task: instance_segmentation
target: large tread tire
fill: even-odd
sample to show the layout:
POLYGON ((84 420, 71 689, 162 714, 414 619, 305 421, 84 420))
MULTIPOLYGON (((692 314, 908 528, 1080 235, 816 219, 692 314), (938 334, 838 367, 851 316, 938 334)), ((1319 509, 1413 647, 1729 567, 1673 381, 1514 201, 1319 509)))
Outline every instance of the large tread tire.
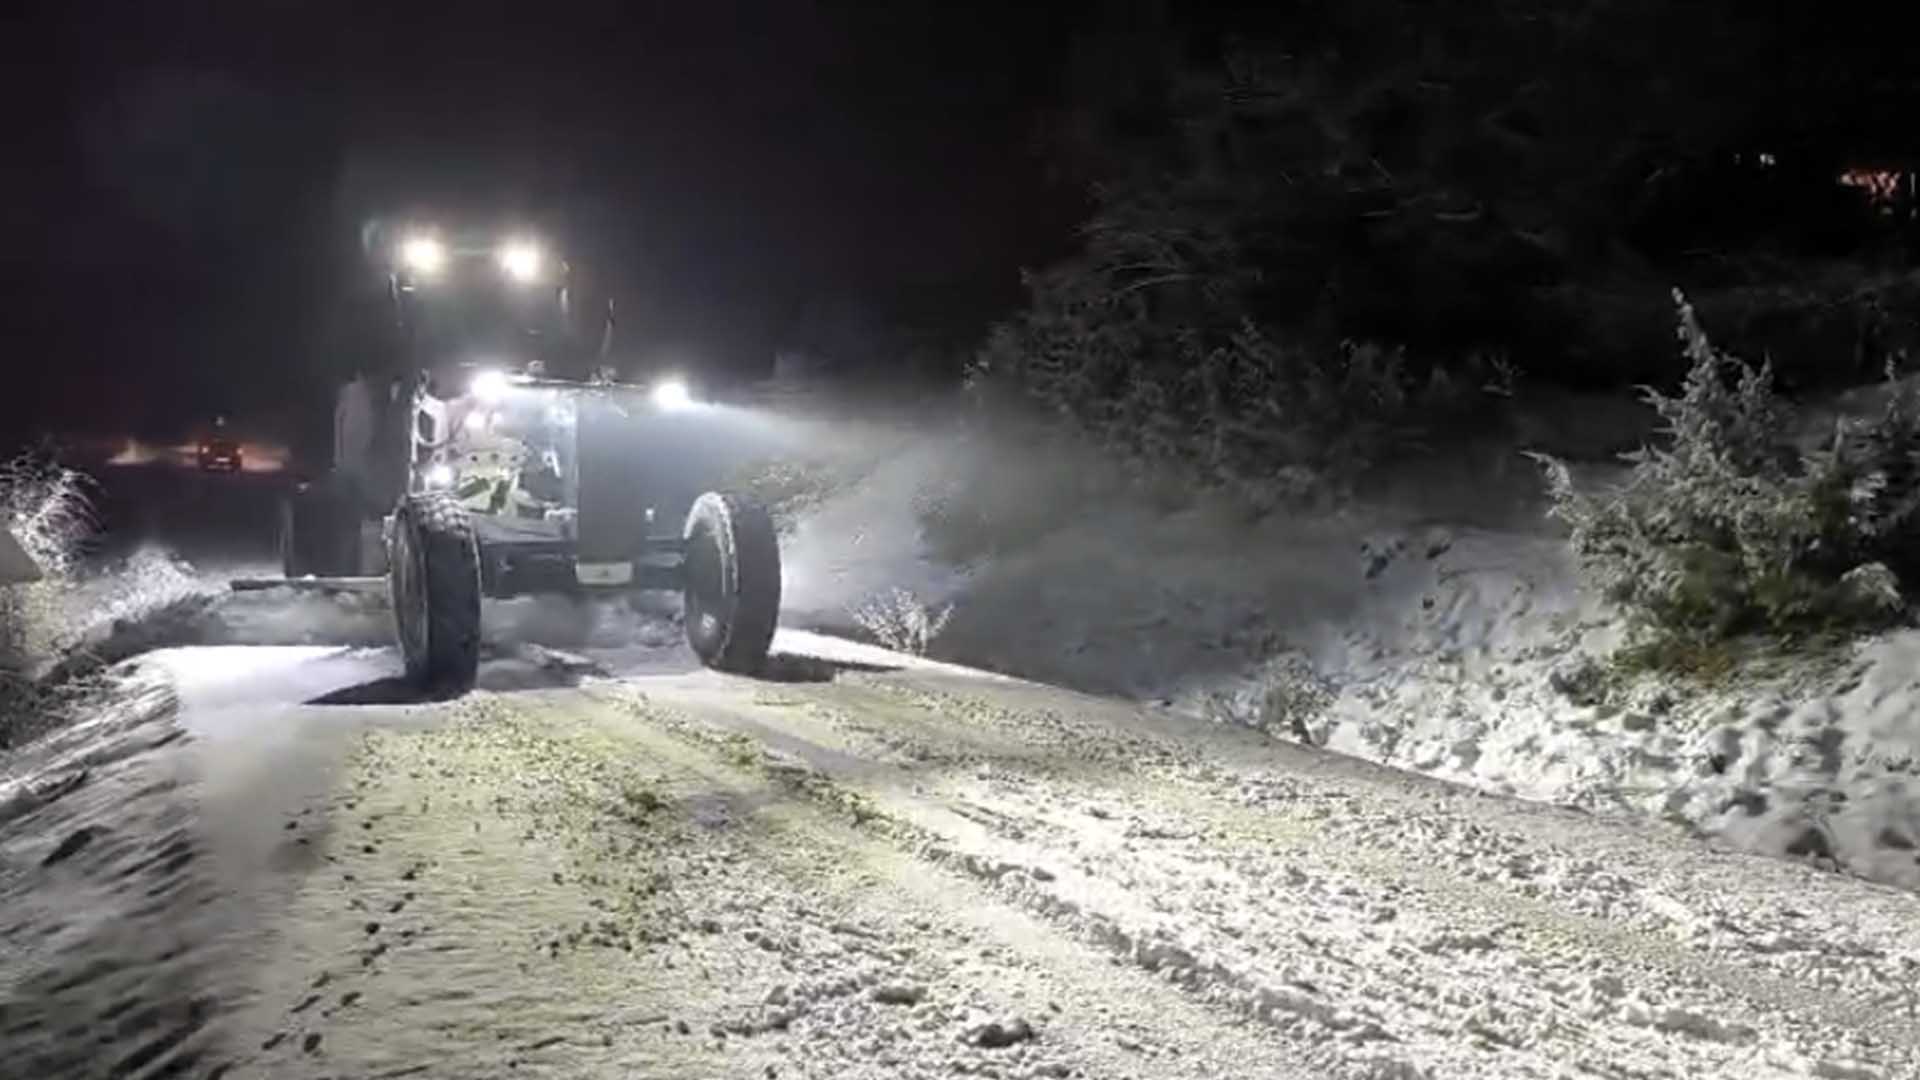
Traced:
POLYGON ((403 496, 395 514, 390 542, 388 578, 398 637, 409 681, 430 691, 457 693, 471 688, 476 681, 480 654, 481 590, 477 537, 464 510, 447 492, 432 492, 403 496))
POLYGON ((777 622, 781 595, 781 569, 776 529, 766 507, 744 496, 709 492, 694 501, 685 526, 684 609, 685 632, 689 645, 703 663, 718 670, 744 674, 758 673, 766 662, 777 622))
POLYGON ((284 575, 289 578, 347 576, 359 570, 358 545, 359 518, 352 507, 326 486, 319 485, 293 492, 282 499, 279 510, 277 545, 284 575))

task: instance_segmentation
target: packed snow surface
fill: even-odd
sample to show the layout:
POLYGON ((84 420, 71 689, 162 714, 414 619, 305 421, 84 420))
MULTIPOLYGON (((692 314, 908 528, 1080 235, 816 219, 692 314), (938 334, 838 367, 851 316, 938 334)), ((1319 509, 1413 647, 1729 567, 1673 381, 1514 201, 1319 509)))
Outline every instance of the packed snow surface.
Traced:
POLYGON ((702 672, 674 645, 641 655, 611 632, 570 652, 497 643, 475 693, 443 703, 408 692, 389 648, 219 645, 162 650, 123 670, 124 705, 11 758, 0 821, 0 932, 10 956, 0 988, 0 1058, 21 1076, 1084 1077, 1908 1077, 1920 1074, 1920 897, 1814 869, 1714 848, 1678 831, 1505 800, 1171 711, 1092 697, 789 632, 768 680, 702 672))

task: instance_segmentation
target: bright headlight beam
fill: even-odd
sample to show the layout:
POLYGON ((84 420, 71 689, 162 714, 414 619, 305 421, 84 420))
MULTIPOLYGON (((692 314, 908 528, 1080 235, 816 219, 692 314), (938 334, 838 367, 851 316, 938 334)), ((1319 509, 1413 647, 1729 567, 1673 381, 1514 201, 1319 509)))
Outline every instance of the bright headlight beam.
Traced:
POLYGON ((427 487, 431 489, 445 489, 451 487, 454 479, 454 472, 450 465, 443 463, 437 463, 427 469, 424 478, 427 487))
POLYGON ((484 402, 496 402, 506 395, 510 386, 507 374, 503 371, 496 369, 482 369, 473 375, 469 384, 469 390, 472 395, 484 402))
POLYGON ((676 378, 667 378, 656 383, 652 390, 652 399, 658 407, 668 410, 678 410, 690 407, 694 403, 689 386, 684 380, 676 378))
POLYGON ((421 274, 434 274, 443 267, 446 260, 446 248, 437 238, 422 235, 408 238, 402 245, 400 253, 402 261, 408 269, 421 274))
POLYGON ((544 265, 543 253, 537 245, 522 240, 504 244, 497 253, 497 259, 504 273, 513 281, 524 283, 536 280, 542 272, 544 265))

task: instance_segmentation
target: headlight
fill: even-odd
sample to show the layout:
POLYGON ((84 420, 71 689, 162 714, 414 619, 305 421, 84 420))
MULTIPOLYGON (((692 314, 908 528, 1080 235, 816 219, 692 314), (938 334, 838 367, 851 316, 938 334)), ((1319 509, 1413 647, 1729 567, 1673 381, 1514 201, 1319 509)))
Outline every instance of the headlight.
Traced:
POLYGON ((430 489, 446 489, 452 486, 454 479, 454 471, 450 465, 443 463, 437 463, 427 469, 424 476, 426 486, 430 489))
POLYGON ((497 259, 503 271, 509 279, 519 283, 529 283, 539 279, 544 269, 544 256, 538 246, 528 242, 518 241, 504 244, 497 253, 497 259))
POLYGON ((687 408, 695 404, 689 385, 682 379, 669 377, 657 382, 652 389, 652 398, 657 407, 667 410, 678 410, 687 408))
POLYGON ((400 253, 403 264, 416 273, 427 275, 435 274, 444 266, 446 259, 446 248, 438 239, 428 236, 417 236, 407 239, 402 245, 400 253))
POLYGON ((503 371, 495 369, 485 369, 475 373, 469 384, 469 391, 475 397, 484 402, 496 402, 507 394, 510 384, 507 374, 503 371))

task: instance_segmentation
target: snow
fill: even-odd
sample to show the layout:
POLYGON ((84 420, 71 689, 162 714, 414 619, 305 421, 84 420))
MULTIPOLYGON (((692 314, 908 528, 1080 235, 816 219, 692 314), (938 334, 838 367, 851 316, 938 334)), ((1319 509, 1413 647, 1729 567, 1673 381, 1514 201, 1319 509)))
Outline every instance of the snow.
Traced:
MULTIPOLYGON (((889 710, 855 692, 809 694, 804 708, 750 717, 718 699, 675 702, 718 746, 747 731, 816 771, 803 787, 828 801, 856 791, 897 840, 939 866, 981 882, 1000 900, 1037 912, 1122 964, 1241 1016, 1290 1047, 1313 1076, 1530 1075, 1550 1062, 1609 1061, 1626 1075, 1798 1075, 1850 1057, 1817 1028, 1864 1018, 1848 1000, 1881 999, 1886 1037, 1904 1041, 1911 1021, 1910 991, 1896 991, 1912 954, 1911 899, 1794 868, 1704 851, 1687 839, 1486 799, 1221 727, 1195 730, 1190 719, 1087 699, 1076 703, 1032 684, 875 678, 858 689, 885 697, 889 710), (1770 942, 1796 925, 1804 952, 1770 953, 1770 942)), ((1894 1076, 1909 1066, 1871 1052, 1860 1059, 1894 1076)))
MULTIPOLYGON (((1554 1075, 1571 1063, 1645 1076, 1910 1076, 1920 1059, 1916 898, 1809 869, 1715 851, 1668 831, 1497 799, 1247 730, 789 630, 775 648, 823 664, 787 682, 737 679, 680 662, 675 649, 614 675, 601 645, 632 628, 611 612, 584 632, 585 665, 498 638, 477 692, 452 701, 341 695, 393 682, 392 648, 210 645, 150 653, 131 673, 157 700, 95 730, 68 731, 18 761, 24 794, 0 800, 0 928, 26 947, 0 998, 23 1025, 1 1033, 7 1053, 50 1075, 108 1044, 112 1060, 279 1076, 410 1074, 425 1065, 463 1075, 765 1075, 804 1077, 1060 1076, 1372 1078, 1554 1075), (76 1028, 55 1018, 113 1015, 131 1000, 127 1023, 76 1028)), ((507 629, 553 629, 523 610, 507 629)))
MULTIPOLYGON (((1674 822, 1754 851, 1798 857, 1908 888, 1920 886, 1920 632, 1907 630, 1747 671, 1715 688, 1643 678, 1603 693, 1608 654, 1623 639, 1621 620, 1580 593, 1565 542, 1545 520, 1537 476, 1510 443, 1401 472, 1391 487, 1337 513, 1279 515, 1256 523, 1204 498, 1174 498, 1170 509, 1102 483, 1097 459, 920 417, 874 421, 785 400, 733 408, 722 469, 762 455, 802 455, 842 474, 845 486, 801 517, 783 541, 785 620, 791 627, 859 634, 854 609, 897 588, 952 618, 931 649, 936 659, 1176 708, 1197 719, 1255 726, 1276 736, 1522 798, 1674 822), (960 566, 941 561, 923 527, 929 506, 971 497, 1003 545, 960 566)), ((186 612, 155 632, 177 643, 385 646, 392 632, 383 599, 264 595, 186 612)), ((509 651, 525 640, 586 653, 608 671, 656 669, 678 638, 668 614, 538 599, 489 604, 490 644, 509 651)), ((132 558, 140 573, 103 577, 75 594, 97 627, 207 591, 170 558, 146 549, 132 558), (123 578, 142 587, 122 597, 112 587, 123 578)), ((1611 450, 1641 433, 1634 415, 1569 399, 1522 429, 1611 450)))
POLYGON ((129 1068, 243 1062, 253 1075, 374 1075, 435 1065, 471 1075, 611 1076, 667 1065, 682 1075, 1507 1077, 1569 1075, 1899 1078, 1920 1070, 1920 900, 1827 868, 1914 888, 1920 630, 1745 672, 1717 689, 1647 680, 1601 693, 1620 623, 1578 590, 1566 552, 1512 476, 1454 461, 1345 512, 1249 522, 1201 499, 1174 511, 1080 495, 1024 522, 1017 542, 959 569, 931 557, 915 509, 958 464, 1002 476, 1016 501, 1043 496, 1059 470, 958 432, 918 429, 907 444, 868 431, 851 437, 889 452, 789 536, 790 617, 828 627, 870 591, 904 585, 957 611, 929 660, 789 627, 770 680, 740 680, 699 669, 658 612, 547 600, 493 604, 480 691, 450 703, 405 694, 381 607, 362 598, 235 596, 187 628, 197 645, 152 654, 129 673, 130 702, 11 758, 0 796, 0 933, 23 948, 1 985, 7 1053, 52 1075, 102 1051, 129 1068), (1025 678, 1134 699, 1081 696, 1025 678))
POLYGON ((1721 687, 1642 677, 1605 696, 1582 692, 1625 636, 1621 619, 1581 593, 1565 541, 1545 519, 1537 479, 1512 445, 1403 473, 1395 487, 1335 514, 1281 515, 1255 524, 1203 499, 1169 513, 1123 496, 1093 499, 1060 475, 1079 465, 1040 462, 1029 448, 921 425, 913 450, 888 456, 866 479, 804 518, 789 546, 794 615, 830 629, 848 628, 833 608, 895 584, 956 610, 933 655, 999 672, 1176 707, 1198 718, 1259 726, 1276 736, 1526 799, 1677 822, 1753 851, 1798 857, 1905 887, 1920 887, 1920 631, 1899 631, 1840 650, 1749 668, 1721 687), (969 469, 993 478, 988 495, 1069 506, 991 557, 957 568, 937 560, 917 512, 969 469))

